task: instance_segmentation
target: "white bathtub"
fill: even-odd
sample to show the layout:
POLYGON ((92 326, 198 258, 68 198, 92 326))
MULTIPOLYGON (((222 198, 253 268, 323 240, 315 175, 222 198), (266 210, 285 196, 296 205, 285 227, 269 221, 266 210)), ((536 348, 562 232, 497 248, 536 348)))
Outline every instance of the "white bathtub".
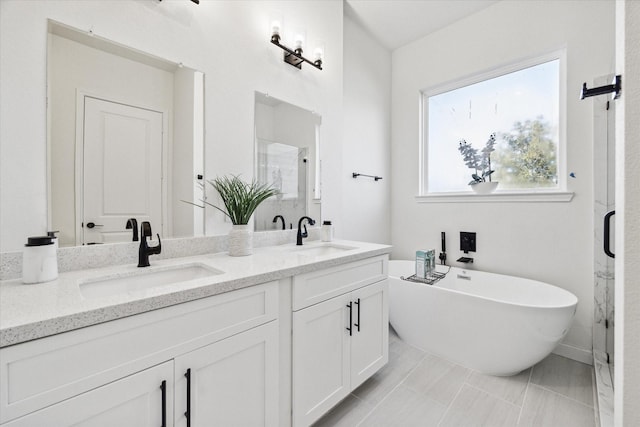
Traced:
MULTIPOLYGON (((433 285, 414 283, 399 279, 413 275, 415 269, 413 261, 389 261, 389 284, 390 322, 402 340, 429 353, 440 356, 461 365, 487 374, 505 376, 515 374, 535 364, 550 354, 567 332, 576 310, 577 297, 566 290, 541 282, 520 278, 452 267, 445 278, 433 285)), ((448 267, 438 266, 437 271, 444 272, 448 267)))

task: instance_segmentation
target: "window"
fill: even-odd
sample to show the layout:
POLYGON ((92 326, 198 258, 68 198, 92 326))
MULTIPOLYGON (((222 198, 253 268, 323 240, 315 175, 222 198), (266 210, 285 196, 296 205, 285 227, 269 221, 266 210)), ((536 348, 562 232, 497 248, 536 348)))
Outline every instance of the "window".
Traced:
POLYGON ((557 53, 545 57, 493 71, 483 75, 426 91, 422 93, 423 147, 421 194, 468 192, 472 176, 476 171, 468 168, 459 149, 460 143, 464 141, 480 152, 491 135, 495 135, 494 151, 490 153, 491 179, 500 183, 497 191, 529 192, 534 191, 555 191, 564 189, 564 178, 562 174, 563 135, 560 116, 561 104, 561 53, 557 53))

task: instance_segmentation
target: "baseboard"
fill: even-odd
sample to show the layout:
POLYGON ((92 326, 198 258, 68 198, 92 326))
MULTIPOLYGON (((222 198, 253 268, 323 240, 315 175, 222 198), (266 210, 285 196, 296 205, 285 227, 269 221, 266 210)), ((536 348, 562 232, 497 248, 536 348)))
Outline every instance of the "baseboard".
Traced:
POLYGON ((593 354, 591 350, 587 350, 579 348, 562 343, 560 343, 553 351, 553 353, 570 359, 590 365, 593 365, 593 354))

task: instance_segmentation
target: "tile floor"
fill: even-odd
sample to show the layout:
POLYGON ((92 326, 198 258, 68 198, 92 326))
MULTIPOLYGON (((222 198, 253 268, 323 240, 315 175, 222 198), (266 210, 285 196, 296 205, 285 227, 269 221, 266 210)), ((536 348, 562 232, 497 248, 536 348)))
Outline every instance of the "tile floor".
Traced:
POLYGON ((390 329, 389 363, 371 378, 364 383, 316 423, 313 427, 338 426, 350 427, 355 426, 407 427, 416 426, 476 426, 595 427, 593 392, 593 367, 553 354, 531 368, 513 377, 496 377, 484 375, 419 350, 405 343, 390 329))

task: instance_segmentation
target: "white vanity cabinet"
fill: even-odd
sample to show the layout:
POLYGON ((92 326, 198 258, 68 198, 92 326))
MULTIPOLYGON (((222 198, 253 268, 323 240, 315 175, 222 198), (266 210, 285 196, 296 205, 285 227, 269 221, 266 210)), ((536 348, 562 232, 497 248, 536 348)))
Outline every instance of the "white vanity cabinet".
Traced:
POLYGON ((314 422, 384 365, 388 360, 388 307, 387 256, 380 256, 294 277, 293 282, 293 340, 292 344, 293 426, 307 426, 314 422))
POLYGON ((271 282, 177 305, 0 349, 0 425, 14 426, 147 426, 278 425, 278 282, 271 282), (183 374, 189 370, 192 375, 187 393, 187 379, 183 374), (190 423, 185 415, 190 402, 190 423))
MULTIPOLYGON (((252 258, 251 281, 273 281, 234 289, 249 276, 243 275, 247 265, 240 260, 220 258, 221 270, 229 272, 230 281, 174 292, 156 292, 139 299, 132 295, 116 295, 96 301, 84 298, 78 291, 79 273, 64 275, 48 289, 43 299, 26 305, 43 319, 10 326, 8 321, 1 326, 5 343, 18 343, 0 348, 0 427, 60 427, 75 426, 108 427, 206 427, 309 426, 388 362, 388 259, 386 246, 360 243, 362 247, 339 257, 314 257, 303 251, 296 255, 288 248, 287 272, 278 267, 283 251, 263 251, 263 259, 252 258), (222 293, 194 299, 213 289, 222 293)), ((9 287, 17 304, 23 288, 9 287)), ((5 299, 0 306, 7 307, 10 303, 5 299)))
POLYGON ((278 322, 274 321, 176 358, 175 363, 176 392, 175 413, 175 426, 278 426, 278 322), (186 420, 190 417, 190 425, 186 420))
POLYGON ((2 425, 9 427, 63 426, 126 426, 153 427, 173 425, 173 364, 169 361, 97 388, 2 425))

